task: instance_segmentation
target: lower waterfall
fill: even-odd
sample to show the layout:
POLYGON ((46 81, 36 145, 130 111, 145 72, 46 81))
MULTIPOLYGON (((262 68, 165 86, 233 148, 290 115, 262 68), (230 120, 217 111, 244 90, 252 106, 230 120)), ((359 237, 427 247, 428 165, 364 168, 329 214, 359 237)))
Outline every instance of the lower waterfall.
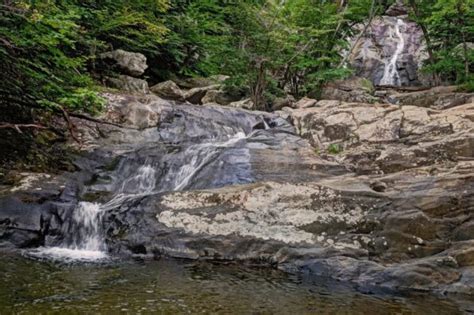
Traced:
POLYGON ((206 164, 217 157, 221 151, 233 145, 246 138, 245 132, 239 131, 234 134, 228 135, 223 139, 216 141, 207 141, 197 144, 193 144, 184 149, 184 164, 177 169, 170 168, 167 173, 162 175, 166 184, 163 188, 156 185, 158 180, 156 170, 152 164, 140 165, 137 170, 132 171, 129 177, 121 180, 116 186, 120 188, 110 200, 104 203, 79 202, 75 209, 68 225, 66 225, 64 233, 65 237, 59 246, 47 247, 41 247, 29 253, 32 257, 41 258, 47 258, 68 261, 96 261, 106 259, 108 255, 102 223, 104 214, 109 210, 116 208, 126 201, 164 191, 177 191, 186 189, 192 180, 206 164))

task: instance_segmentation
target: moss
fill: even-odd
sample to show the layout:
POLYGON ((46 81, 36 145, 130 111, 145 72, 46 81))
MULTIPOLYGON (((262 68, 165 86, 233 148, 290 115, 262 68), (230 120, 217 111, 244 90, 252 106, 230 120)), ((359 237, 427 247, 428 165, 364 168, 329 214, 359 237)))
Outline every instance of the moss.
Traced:
POLYGON ((369 80, 365 78, 362 78, 361 80, 361 84, 363 88, 367 90, 371 94, 375 92, 375 88, 372 82, 369 80))
POLYGON ((330 144, 327 150, 329 154, 338 154, 342 152, 343 150, 343 146, 340 144, 330 144))

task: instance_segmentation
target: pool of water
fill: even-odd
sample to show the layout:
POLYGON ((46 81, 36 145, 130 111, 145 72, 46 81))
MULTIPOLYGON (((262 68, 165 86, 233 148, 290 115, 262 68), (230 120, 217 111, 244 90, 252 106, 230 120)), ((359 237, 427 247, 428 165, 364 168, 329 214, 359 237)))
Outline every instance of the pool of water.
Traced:
POLYGON ((37 261, 13 253, 0 253, 0 314, 17 314, 124 313, 140 314, 153 313, 175 314, 181 313, 245 314, 459 314, 474 310, 474 306, 468 301, 455 301, 451 299, 425 294, 398 296, 379 294, 364 294, 347 285, 333 281, 298 275, 290 275, 271 269, 175 260, 114 262, 106 264, 67 264, 48 261, 37 261))

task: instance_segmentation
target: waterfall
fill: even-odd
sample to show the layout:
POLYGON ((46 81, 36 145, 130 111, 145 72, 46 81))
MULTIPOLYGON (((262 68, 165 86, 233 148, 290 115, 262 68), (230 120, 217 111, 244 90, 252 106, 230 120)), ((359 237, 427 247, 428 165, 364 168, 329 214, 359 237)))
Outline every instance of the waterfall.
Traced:
POLYGON ((80 202, 74 210, 70 224, 64 232, 67 236, 59 246, 55 247, 44 247, 33 251, 30 255, 40 258, 44 257, 69 261, 95 261, 107 258, 105 239, 102 229, 102 221, 104 214, 107 210, 118 206, 128 199, 152 193, 155 187, 156 180, 155 171, 150 165, 144 165, 139 167, 136 174, 125 180, 118 194, 113 197, 110 201, 104 204, 85 202, 80 202))
POLYGON ((73 213, 73 221, 76 228, 76 232, 73 236, 73 244, 72 249, 83 249, 87 251, 95 251, 99 252, 105 248, 100 232, 100 227, 102 220, 103 214, 98 203, 81 202, 73 213))
POLYGON ((104 215, 107 211, 118 207, 125 201, 163 191, 174 191, 186 189, 192 180, 199 172, 205 166, 212 160, 216 158, 223 149, 231 147, 241 140, 247 138, 243 132, 237 132, 233 135, 228 136, 226 140, 214 141, 191 145, 184 150, 183 164, 177 169, 169 169, 165 177, 166 186, 156 187, 157 180, 155 168, 146 162, 142 165, 130 176, 124 179, 115 179, 123 181, 118 186, 120 187, 114 197, 104 204, 85 202, 80 202, 74 210, 69 223, 63 232, 65 238, 58 247, 43 247, 35 250, 29 254, 38 258, 50 258, 69 261, 95 261, 107 258, 107 249, 102 223, 104 215))
POLYGON ((38 258, 49 258, 68 261, 95 261, 104 259, 108 256, 105 251, 105 244, 101 232, 101 226, 103 214, 98 203, 80 202, 74 211, 71 223, 71 228, 74 229, 74 233, 70 235, 70 240, 63 242, 63 246, 53 247, 45 247, 39 248, 29 253, 31 255, 38 258))
POLYGON ((395 29, 395 34, 398 39, 396 50, 386 65, 385 64, 384 74, 380 82, 380 85, 394 85, 398 86, 402 84, 401 83, 400 76, 397 69, 397 63, 399 56, 403 51, 405 46, 405 41, 403 35, 400 30, 401 27, 405 25, 404 21, 398 17, 395 29))

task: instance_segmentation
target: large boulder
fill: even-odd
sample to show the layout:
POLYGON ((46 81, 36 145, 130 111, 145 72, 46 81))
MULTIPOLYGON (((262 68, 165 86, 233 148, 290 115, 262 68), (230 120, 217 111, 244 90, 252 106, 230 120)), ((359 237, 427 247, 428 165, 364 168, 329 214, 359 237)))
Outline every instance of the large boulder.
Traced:
POLYGON ((255 109, 255 107, 254 102, 250 99, 249 98, 243 100, 229 103, 228 106, 231 107, 244 109, 251 110, 255 109))
POLYGON ((184 89, 188 89, 201 88, 214 85, 220 85, 229 78, 229 76, 223 75, 212 75, 214 76, 206 77, 195 77, 183 79, 176 79, 174 80, 180 88, 184 89))
POLYGON ((233 102, 239 101, 240 97, 233 95, 232 95, 221 89, 209 89, 201 100, 202 104, 215 103, 222 105, 228 105, 233 102))
POLYGON ((118 89, 124 92, 148 94, 150 92, 149 87, 147 81, 129 76, 125 75, 120 75, 116 77, 106 77, 106 85, 112 88, 118 89))
MULTIPOLYGON (((145 129, 159 126, 163 111, 171 106, 169 102, 153 95, 131 95, 120 93, 105 93, 101 95, 107 100, 106 109, 99 118, 105 121, 110 122, 127 127, 138 129, 145 129)), ((83 130, 88 130, 87 128, 83 128, 83 130)))
POLYGON ((93 150, 101 147, 106 143, 120 143, 124 141, 134 141, 132 139, 143 130, 152 129, 159 127, 165 115, 164 112, 169 112, 173 106, 171 102, 162 99, 152 94, 132 94, 117 92, 118 93, 107 92, 100 95, 107 101, 104 111, 96 118, 104 123, 100 124, 93 121, 85 120, 72 117, 70 118, 78 130, 77 136, 81 143, 78 149, 83 150, 93 150))
POLYGON ((295 109, 296 108, 300 108, 298 109, 304 108, 308 108, 313 107, 316 105, 317 101, 318 100, 306 97, 304 97, 294 104, 295 109))
POLYGON ((372 103, 376 101, 374 94, 375 90, 373 84, 368 80, 363 78, 357 77, 353 77, 345 80, 340 80, 328 83, 323 88, 321 94, 321 98, 327 100, 337 100, 349 102, 353 102, 372 103))
POLYGON ((271 109, 274 111, 280 110, 285 107, 294 107, 295 99, 292 95, 287 95, 284 97, 278 97, 273 100, 272 103, 271 109))
POLYGON ((162 98, 172 100, 180 101, 184 101, 185 97, 184 93, 175 82, 169 80, 157 84, 153 86, 150 88, 151 92, 152 92, 162 98))
POLYGON ((208 91, 213 90, 219 89, 219 87, 221 86, 213 84, 215 85, 211 85, 202 87, 196 87, 189 90, 184 93, 184 96, 185 100, 193 104, 203 104, 202 100, 208 91))
POLYGON ((466 42, 465 44, 463 43, 458 44, 453 50, 453 54, 458 57, 464 58, 464 50, 466 49, 468 53, 468 54, 472 54, 474 50, 474 42, 466 42))
POLYGON ((321 154, 330 154, 337 153, 335 158, 352 165, 355 171, 361 173, 390 173, 422 166, 431 165, 442 162, 455 161, 474 157, 474 123, 472 117, 474 113, 474 104, 468 104, 441 111, 414 106, 376 105, 361 103, 342 103, 338 106, 325 102, 320 102, 317 107, 305 109, 294 110, 290 112, 290 118, 301 136, 307 139, 318 149, 321 154))
POLYGON ((119 49, 112 51, 101 54, 100 57, 105 60, 111 60, 120 70, 126 74, 133 76, 141 76, 145 71, 148 67, 146 58, 143 54, 130 52, 119 49))

